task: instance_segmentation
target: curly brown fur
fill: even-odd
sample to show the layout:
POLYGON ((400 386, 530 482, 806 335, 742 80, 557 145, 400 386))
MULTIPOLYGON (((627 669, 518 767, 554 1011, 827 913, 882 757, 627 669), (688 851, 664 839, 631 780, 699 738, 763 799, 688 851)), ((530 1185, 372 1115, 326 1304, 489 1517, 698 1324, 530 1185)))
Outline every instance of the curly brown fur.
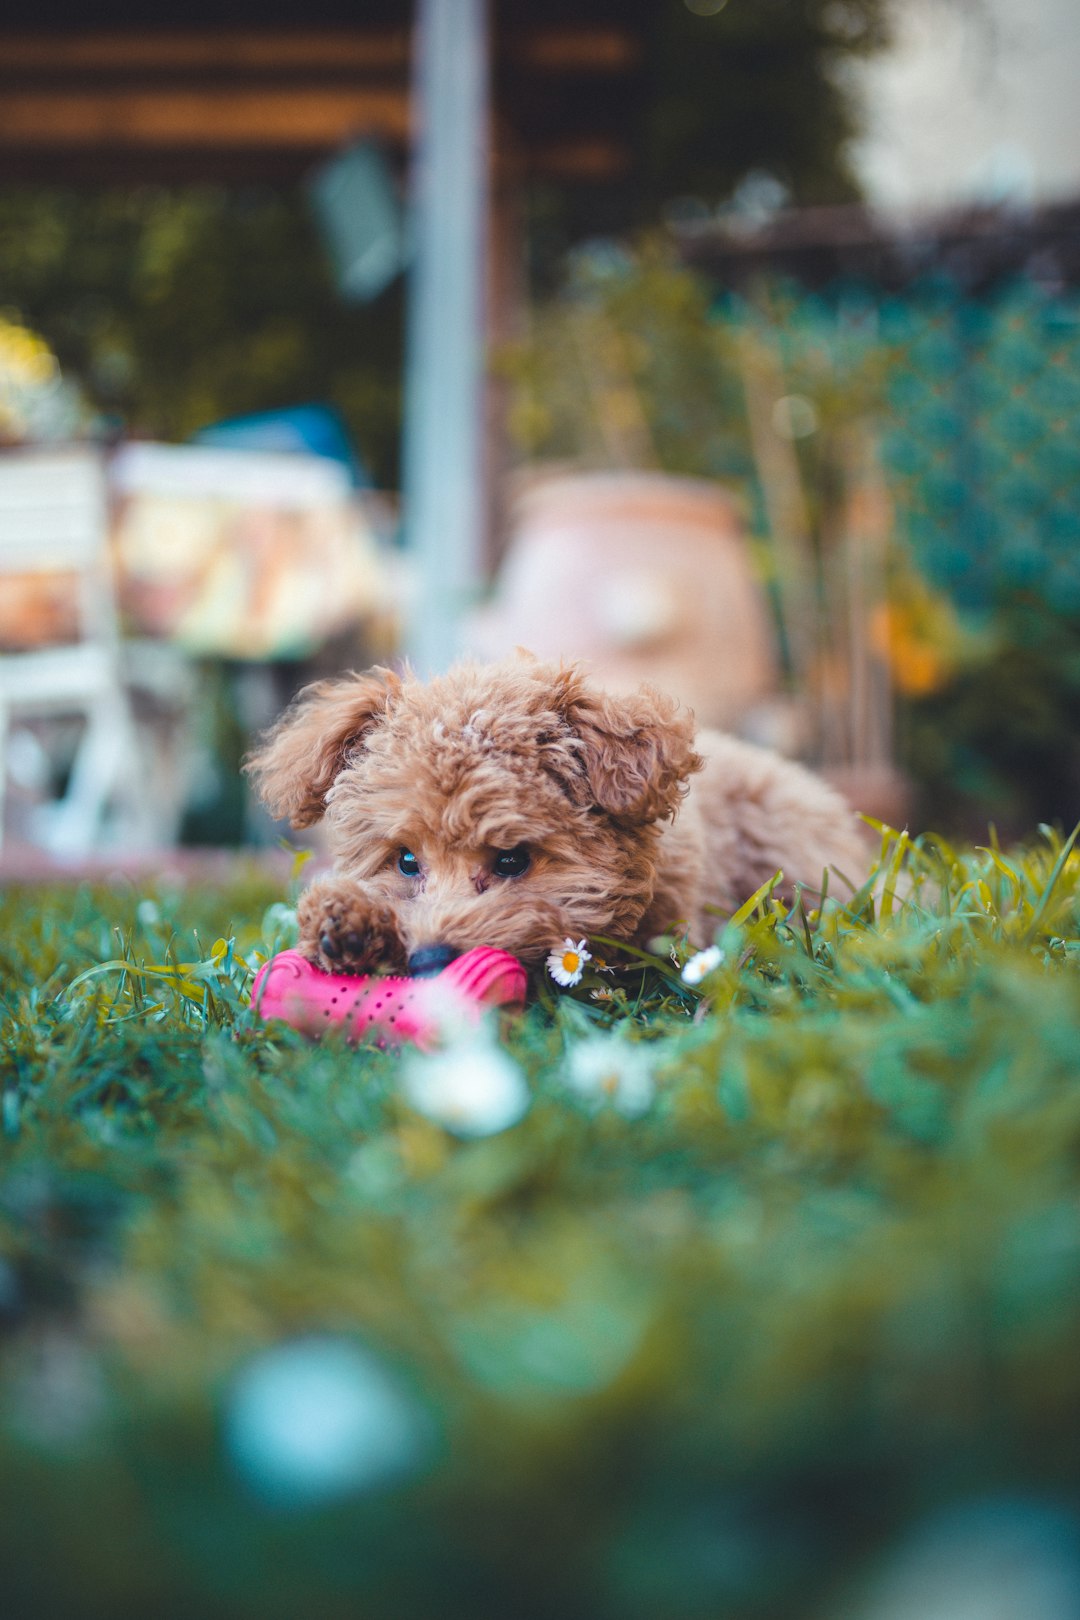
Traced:
POLYGON ((337 874, 314 885, 301 904, 301 947, 311 959, 341 972, 400 966, 419 947, 440 943, 461 952, 479 943, 503 948, 533 964, 564 939, 601 934, 632 942, 681 921, 697 940, 710 936, 717 923, 707 906, 734 907, 781 866, 787 881, 816 885, 830 863, 857 869, 863 858, 850 813, 836 794, 808 772, 763 750, 709 733, 695 739, 692 719, 670 699, 647 687, 627 697, 591 689, 578 668, 521 658, 496 665, 463 664, 428 683, 380 669, 308 687, 247 764, 271 810, 302 827, 324 816, 337 874), (530 862, 521 875, 499 876, 498 854, 525 846, 530 862), (399 870, 403 850, 416 859, 415 877, 399 870))
POLYGON ((327 794, 366 734, 386 715, 391 698, 401 689, 402 681, 393 671, 377 667, 365 674, 321 681, 308 686, 264 738, 261 747, 244 766, 254 777, 259 794, 277 819, 287 819, 295 828, 303 828, 320 820, 325 811, 327 794))

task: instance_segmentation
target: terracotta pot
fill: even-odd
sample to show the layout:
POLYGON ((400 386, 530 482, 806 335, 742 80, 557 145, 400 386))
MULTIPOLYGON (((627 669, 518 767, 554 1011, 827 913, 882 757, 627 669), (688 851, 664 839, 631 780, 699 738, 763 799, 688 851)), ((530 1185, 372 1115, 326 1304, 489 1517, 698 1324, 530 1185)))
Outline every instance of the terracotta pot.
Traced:
POLYGON ((475 616, 469 632, 470 649, 483 657, 500 657, 523 645, 539 656, 586 660, 600 684, 619 691, 650 681, 692 707, 700 723, 734 728, 750 708, 777 688, 777 665, 771 620, 734 499, 718 484, 651 473, 626 472, 557 477, 532 486, 515 504, 511 538, 490 605, 475 616))

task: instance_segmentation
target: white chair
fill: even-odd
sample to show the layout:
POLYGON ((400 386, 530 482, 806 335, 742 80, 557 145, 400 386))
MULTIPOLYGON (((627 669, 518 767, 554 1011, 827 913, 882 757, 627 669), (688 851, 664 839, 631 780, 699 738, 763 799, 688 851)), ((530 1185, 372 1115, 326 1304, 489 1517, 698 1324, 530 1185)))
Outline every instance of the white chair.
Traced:
POLYGON ((116 602, 108 550, 108 507, 103 457, 90 449, 8 452, 0 455, 0 592, 15 575, 63 575, 73 592, 76 633, 71 643, 0 654, 0 841, 3 836, 7 746, 13 724, 29 719, 76 717, 84 721, 63 797, 40 808, 33 835, 53 856, 73 859, 100 847, 148 848, 153 842, 149 797, 140 762, 136 728, 123 678, 116 602))

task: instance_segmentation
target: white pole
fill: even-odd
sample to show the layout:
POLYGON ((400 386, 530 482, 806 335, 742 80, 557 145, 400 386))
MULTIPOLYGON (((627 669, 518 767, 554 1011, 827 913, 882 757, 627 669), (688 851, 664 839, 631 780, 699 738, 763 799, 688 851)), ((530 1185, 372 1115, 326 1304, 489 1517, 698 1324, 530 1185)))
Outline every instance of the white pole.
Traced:
POLYGON ((406 627, 405 650, 417 671, 425 676, 445 668, 458 651, 461 620, 481 588, 483 568, 484 271, 488 213, 489 114, 489 44, 486 0, 417 0, 413 72, 412 255, 408 294, 403 457, 404 529, 415 589, 406 627))

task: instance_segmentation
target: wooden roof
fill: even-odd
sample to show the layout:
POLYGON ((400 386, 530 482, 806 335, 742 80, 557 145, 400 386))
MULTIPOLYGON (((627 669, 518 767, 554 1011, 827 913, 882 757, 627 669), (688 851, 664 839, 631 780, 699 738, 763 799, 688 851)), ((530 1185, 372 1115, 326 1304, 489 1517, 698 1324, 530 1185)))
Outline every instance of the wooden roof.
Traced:
MULTIPOLYGON (((215 8, 196 0, 171 22, 135 0, 106 0, 89 11, 56 0, 34 8, 32 28, 0 27, 0 177, 10 179, 291 178, 351 138, 372 135, 391 149, 403 148, 408 136, 411 5, 386 0, 361 6, 326 3, 306 6, 303 28, 288 20, 296 13, 274 0, 257 8, 243 0, 215 8)), ((503 0, 493 8, 496 158, 510 173, 587 180, 615 178, 627 166, 626 108, 641 68, 640 1, 531 5, 503 0)))
POLYGON ((934 276, 946 275, 953 284, 974 292, 1022 275, 1049 289, 1080 286, 1080 198, 1033 207, 1006 204, 958 207, 930 215, 900 220, 880 217, 863 205, 785 211, 755 229, 739 229, 738 221, 683 228, 678 234, 683 259, 708 271, 720 285, 741 286, 764 272, 786 274, 808 286, 827 287, 850 280, 889 289, 900 289, 934 276))

